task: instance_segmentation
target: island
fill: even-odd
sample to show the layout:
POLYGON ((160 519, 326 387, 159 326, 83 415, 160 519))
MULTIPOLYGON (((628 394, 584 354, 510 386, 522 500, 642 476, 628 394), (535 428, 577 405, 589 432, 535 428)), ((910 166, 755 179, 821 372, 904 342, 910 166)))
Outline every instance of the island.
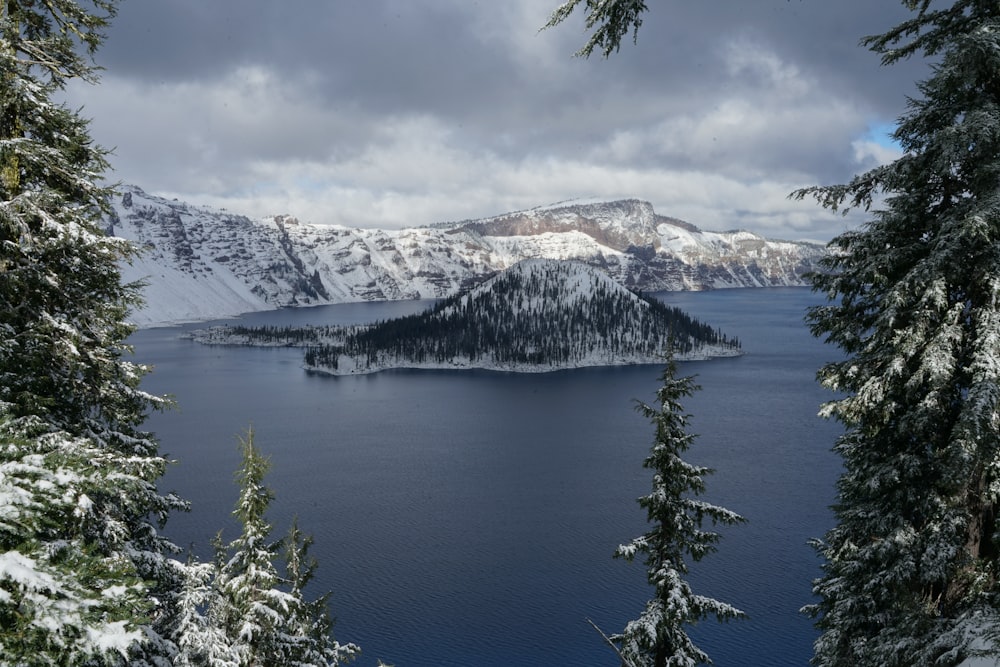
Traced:
POLYGON ((191 332, 192 339, 205 344, 296 346, 304 348, 304 367, 310 371, 339 375, 371 373, 396 368, 455 369, 475 368, 519 372, 543 372, 582 367, 664 363, 669 351, 678 361, 742 355, 740 341, 655 298, 625 288, 597 269, 577 261, 530 259, 519 262, 464 293, 441 300, 421 313, 361 326, 258 327, 224 326, 191 332))

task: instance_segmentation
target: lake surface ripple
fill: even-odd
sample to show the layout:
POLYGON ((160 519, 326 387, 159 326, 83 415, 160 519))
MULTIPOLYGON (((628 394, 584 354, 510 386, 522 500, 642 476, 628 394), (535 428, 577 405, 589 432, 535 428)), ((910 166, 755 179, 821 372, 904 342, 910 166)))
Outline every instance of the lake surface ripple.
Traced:
MULTIPOLYGON (((238 530, 230 515, 236 497, 237 435, 253 424, 259 447, 272 458, 268 482, 277 495, 270 517, 279 537, 294 514, 315 538, 313 553, 320 562, 313 593, 331 590, 336 638, 362 646, 360 665, 435 666, 616 665, 619 661, 587 622, 590 618, 609 635, 637 616, 651 594, 642 564, 613 560, 615 547, 646 531, 645 513, 634 501, 649 490, 651 475, 641 466, 653 439, 653 427, 634 410, 634 399, 653 402, 661 366, 598 368, 526 375, 480 371, 392 371, 361 377, 329 377, 304 373, 299 350, 201 346, 177 337, 190 326, 139 331, 132 338, 138 361, 156 366, 143 388, 175 397, 178 409, 150 416, 165 454, 177 460, 161 484, 192 501, 192 513, 173 517, 164 531, 178 543, 209 559, 211 538, 222 528, 228 541, 238 530)), ((750 523, 726 530, 717 552, 691 568, 694 592, 722 599, 748 612, 749 620, 721 625, 710 622, 694 629, 696 640, 720 667, 807 665, 816 631, 798 609, 811 601, 809 582, 819 574, 819 561, 806 542, 828 530, 839 462, 830 450, 840 427, 815 417, 820 403, 832 397, 814 382, 815 371, 836 352, 811 337, 801 318, 817 297, 803 288, 660 294, 662 299, 743 340, 745 357, 678 364, 681 375, 696 375, 702 389, 684 403, 698 437, 686 460, 714 468, 705 499, 743 514, 750 523)), ((354 323, 411 313, 428 305, 422 302, 351 304, 253 314, 239 320, 248 324, 354 323)))

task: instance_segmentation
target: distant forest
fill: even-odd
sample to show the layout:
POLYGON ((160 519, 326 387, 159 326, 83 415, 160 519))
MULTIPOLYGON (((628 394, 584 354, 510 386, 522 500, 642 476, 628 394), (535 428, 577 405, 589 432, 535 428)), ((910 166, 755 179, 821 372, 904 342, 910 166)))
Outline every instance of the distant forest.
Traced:
POLYGON ((489 286, 442 300, 424 312, 361 326, 250 327, 229 326, 208 331, 202 337, 202 342, 297 346, 307 348, 303 359, 308 367, 337 369, 342 356, 351 357, 358 367, 373 367, 402 361, 418 364, 444 364, 456 359, 506 366, 517 365, 572 365, 592 357, 623 360, 665 358, 669 347, 681 358, 705 346, 740 350, 740 341, 656 299, 599 279, 574 292, 568 285, 578 269, 553 262, 540 270, 503 272, 490 281, 489 286))
MULTIPOLYGON (((342 342, 309 347, 305 355, 306 365, 336 369, 340 355, 352 357, 361 365, 375 365, 388 358, 418 363, 445 363, 455 358, 499 364, 560 365, 576 362, 596 354, 623 358, 665 356, 669 344, 677 355, 687 354, 704 345, 740 349, 740 342, 674 308, 648 296, 632 293, 618 286, 598 282, 584 295, 569 294, 564 283, 549 273, 508 271, 496 277, 488 288, 445 299, 423 313, 378 322, 370 327, 345 330, 342 342)), ((566 272, 563 266, 556 264, 545 268, 551 272, 566 272)))

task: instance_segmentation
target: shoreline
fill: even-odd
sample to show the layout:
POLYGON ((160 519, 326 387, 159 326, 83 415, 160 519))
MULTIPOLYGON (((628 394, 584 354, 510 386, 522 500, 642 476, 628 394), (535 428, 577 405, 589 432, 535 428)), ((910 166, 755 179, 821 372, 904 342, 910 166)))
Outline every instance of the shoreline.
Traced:
MULTIPOLYGON (((301 365, 303 369, 308 372, 335 377, 343 377, 367 375, 393 370, 482 370, 496 372, 535 374, 587 368, 636 366, 643 365, 661 365, 667 363, 667 356, 622 358, 617 360, 594 355, 571 363, 559 364, 534 364, 520 363, 502 364, 492 363, 486 360, 455 359, 444 362, 413 362, 406 360, 399 360, 395 363, 384 363, 361 366, 353 364, 348 368, 332 368, 324 366, 301 365)), ((694 361, 703 361, 744 356, 746 352, 718 347, 712 347, 691 353, 674 355, 674 360, 679 362, 694 361)), ((341 360, 354 362, 351 358, 342 355, 341 360)))

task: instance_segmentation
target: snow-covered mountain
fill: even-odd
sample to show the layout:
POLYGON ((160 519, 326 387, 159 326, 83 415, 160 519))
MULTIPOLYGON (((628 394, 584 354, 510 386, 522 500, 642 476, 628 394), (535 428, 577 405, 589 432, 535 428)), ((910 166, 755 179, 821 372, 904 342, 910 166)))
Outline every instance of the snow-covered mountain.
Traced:
POLYGON ((141 326, 230 316, 250 311, 341 302, 444 297, 527 258, 574 259, 601 269, 622 285, 639 290, 697 290, 727 287, 800 285, 803 273, 817 268, 816 262, 825 252, 822 246, 807 243, 772 241, 748 232, 704 232, 688 223, 656 214, 649 203, 637 200, 555 205, 485 219, 393 230, 305 224, 287 215, 256 219, 152 196, 133 186, 124 187, 107 222, 108 232, 134 241, 145 250, 138 260, 122 269, 126 280, 146 280, 146 306, 132 317, 141 326))

